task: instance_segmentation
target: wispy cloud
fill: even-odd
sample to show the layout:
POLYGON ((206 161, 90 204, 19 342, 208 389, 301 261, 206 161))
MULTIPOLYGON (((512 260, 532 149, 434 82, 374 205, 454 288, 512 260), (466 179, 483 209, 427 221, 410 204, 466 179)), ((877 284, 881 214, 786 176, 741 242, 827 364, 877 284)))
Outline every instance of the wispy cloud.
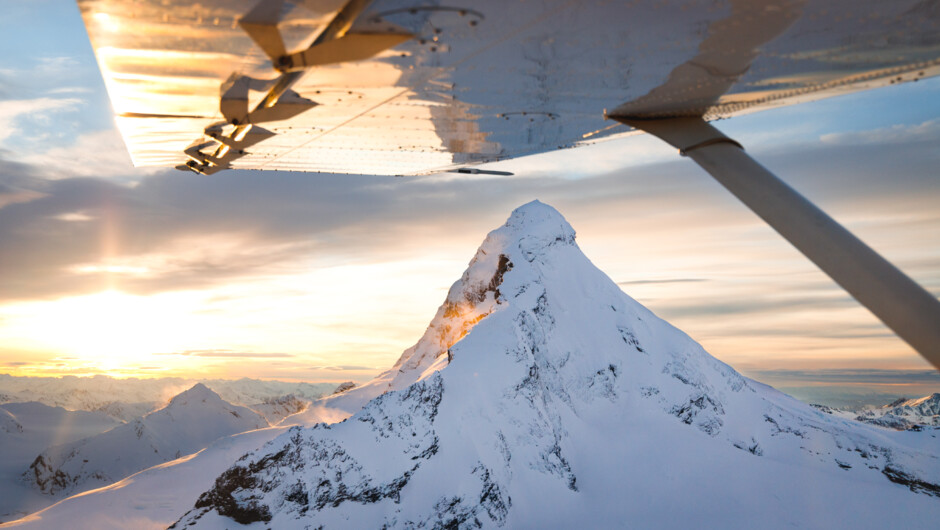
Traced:
POLYGON ((34 72, 41 75, 60 76, 74 71, 76 67, 80 64, 76 58, 69 56, 48 56, 37 58, 34 68, 34 72))
POLYGON ((838 383, 889 384, 911 384, 934 383, 940 385, 940 371, 931 369, 925 370, 895 370, 873 369, 830 369, 808 370, 794 370, 781 369, 777 370, 757 370, 749 373, 763 379, 772 379, 776 381, 838 383))
POLYGON ((166 168, 150 168, 142 169, 134 168, 123 140, 116 130, 108 129, 83 134, 65 141, 57 141, 31 153, 21 155, 16 158, 21 162, 32 164, 41 169, 43 177, 56 179, 76 177, 87 177, 106 178, 113 182, 134 183, 148 175, 162 173, 174 170, 166 168))
POLYGON ((866 145, 892 143, 935 142, 940 140, 940 119, 933 119, 912 125, 904 124, 869 130, 825 134, 820 137, 821 143, 833 145, 866 145))
POLYGON ((59 214, 52 217, 54 219, 69 222, 80 222, 89 221, 95 218, 94 217, 82 212, 66 212, 68 213, 59 214))
POLYGON ((0 99, 21 99, 30 94, 42 93, 51 94, 64 92, 53 92, 58 88, 66 86, 68 91, 73 87, 83 91, 89 88, 81 83, 81 79, 90 77, 87 69, 76 58, 68 56, 46 56, 33 58, 27 67, 14 68, 8 67, 0 68, 0 99))
POLYGON ((44 92, 47 95, 60 95, 83 94, 90 94, 95 92, 87 87, 73 86, 75 87, 61 87, 50 89, 44 92))
POLYGON ((712 298, 689 300, 676 300, 663 307, 662 311, 669 317, 705 316, 724 317, 731 317, 739 315, 751 315, 768 312, 773 313, 788 310, 811 309, 815 310, 834 309, 849 307, 853 307, 858 304, 847 295, 836 297, 829 296, 828 292, 817 292, 804 295, 792 296, 785 293, 781 295, 770 294, 758 297, 751 297, 743 299, 724 301, 718 301, 712 298))
POLYGON ((153 355, 202 357, 211 358, 256 358, 260 359, 273 358, 288 358, 295 357, 294 354, 275 352, 242 352, 220 349, 214 349, 212 350, 186 350, 178 352, 162 353, 157 353, 153 355))
POLYGON ((616 283, 621 286, 634 285, 654 285, 665 284, 688 283, 699 283, 708 281, 707 279, 695 278, 679 278, 675 279, 649 280, 620 281, 616 283))
MULTIPOLYGON (((499 224, 511 209, 536 197, 553 204, 588 235, 581 243, 592 247, 592 238, 622 233, 622 245, 647 245, 636 249, 648 262, 652 252, 664 257, 696 254, 720 261, 736 244, 763 245, 776 237, 758 220, 689 163, 680 161, 582 180, 567 179, 561 167, 559 177, 510 177, 481 184, 471 181, 438 181, 434 176, 408 179, 287 173, 222 172, 211 176, 196 176, 172 170, 148 177, 133 188, 96 178, 72 178, 49 182, 37 177, 37 166, 4 162, 20 176, 16 183, 0 175, 0 184, 16 189, 7 196, 32 201, 0 208, 0 245, 18 250, 0 263, 0 292, 8 298, 60 296, 100 289, 102 274, 118 279, 118 288, 140 293, 203 287, 261 271, 271 274, 300 270, 311 256, 342 256, 345 261, 403 259, 421 249, 445 245, 475 247, 479 235, 499 224), (147 271, 120 278, 120 271, 147 271), (80 211, 82 222, 63 222, 72 219, 80 211)), ((938 214, 935 206, 940 194, 929 159, 921 167, 908 164, 904 182, 885 187, 880 165, 908 156, 906 145, 870 146, 852 162, 850 177, 802 178, 802 165, 808 159, 824 168, 844 152, 808 152, 773 160, 799 181, 814 186, 814 194, 862 204, 866 226, 885 215, 904 215, 923 245, 938 214), (882 211, 870 210, 863 200, 876 194, 882 211)), ((759 299, 690 301, 677 310, 686 315, 733 315, 755 311, 776 311, 821 303, 840 307, 851 302, 801 298, 785 293, 759 299)), ((656 269, 645 268, 628 275, 611 270, 625 287, 713 284, 696 275, 649 279, 656 269)), ((884 241, 901 243, 907 232, 893 227, 884 241)), ((930 259, 918 266, 926 271, 936 267, 930 259)), ((83 173, 101 165, 84 161, 83 173)), ((674 260, 668 271, 678 271, 674 260)))
POLYGON ((8 160, 10 153, 0 148, 0 209, 11 204, 28 202, 46 196, 47 185, 38 175, 36 168, 28 164, 8 160))
POLYGON ((61 98, 42 97, 33 99, 0 100, 0 146, 11 139, 28 135, 32 136, 41 133, 34 131, 28 132, 30 124, 46 128, 50 127, 55 115, 65 112, 75 111, 82 102, 74 98, 61 98))
POLYGON ((356 365, 337 365, 333 366, 312 366, 307 368, 311 370, 324 371, 374 371, 375 367, 362 366, 356 365))
POLYGON ((38 174, 44 178, 59 178, 79 176, 118 178, 134 180, 148 173, 134 170, 119 134, 98 107, 105 100, 99 74, 77 58, 69 56, 34 57, 26 68, 0 68, 0 146, 10 151, 3 157, 35 165, 38 174))

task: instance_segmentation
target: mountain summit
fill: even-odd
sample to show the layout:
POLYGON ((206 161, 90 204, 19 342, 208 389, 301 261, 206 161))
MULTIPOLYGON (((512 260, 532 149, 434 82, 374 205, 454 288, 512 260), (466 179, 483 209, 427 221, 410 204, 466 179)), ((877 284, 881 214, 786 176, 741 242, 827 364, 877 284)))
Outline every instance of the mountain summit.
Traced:
POLYGON ((401 390, 445 365, 454 354, 449 349, 497 307, 503 275, 514 266, 510 256, 514 251, 521 255, 516 259, 526 261, 525 254, 535 252, 538 248, 561 244, 575 246, 575 232, 565 219, 553 208, 536 200, 516 209, 504 225, 490 233, 476 253, 462 277, 452 285, 445 300, 420 340, 412 347, 404 351, 394 366, 368 383, 336 395, 318 400, 299 418, 308 424, 318 421, 333 422, 341 420, 358 411, 370 400, 390 390, 401 390))
POLYGON ((586 258, 576 244, 574 230, 556 210, 536 201, 516 209, 505 225, 490 233, 436 314, 424 336, 393 367, 373 382, 315 403, 323 415, 351 416, 340 423, 294 428, 234 463, 174 526, 218 528, 261 521, 272 528, 509 528, 720 527, 724 528, 843 527, 930 527, 940 515, 940 464, 934 432, 894 432, 826 415, 745 376, 709 355, 698 344, 633 300, 586 258))
POLYGON ((913 399, 901 398, 881 408, 861 411, 855 418, 855 420, 900 430, 912 429, 916 430, 928 427, 940 428, 940 393, 935 393, 931 395, 913 399))
POLYGON ((173 397, 165 407, 100 434, 69 443, 48 448, 35 459, 24 475, 24 480, 42 493, 52 496, 66 496, 112 483, 138 471, 199 451, 218 438, 241 432, 268 427, 267 422, 257 413, 247 408, 229 404, 203 384, 199 383, 191 388, 173 397))

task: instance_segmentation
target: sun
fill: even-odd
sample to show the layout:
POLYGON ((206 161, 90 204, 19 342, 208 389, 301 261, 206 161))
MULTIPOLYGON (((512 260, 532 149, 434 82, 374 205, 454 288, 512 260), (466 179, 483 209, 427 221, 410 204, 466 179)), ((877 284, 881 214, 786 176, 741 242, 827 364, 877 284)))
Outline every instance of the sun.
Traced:
POLYGON ((108 290, 93 294, 65 298, 54 301, 23 304, 4 311, 7 323, 18 330, 18 335, 32 337, 38 345, 97 365, 103 368, 113 368, 143 360, 155 352, 171 352, 182 348, 199 335, 199 325, 191 316, 192 301, 186 293, 174 293, 146 296, 130 294, 114 290, 108 290))

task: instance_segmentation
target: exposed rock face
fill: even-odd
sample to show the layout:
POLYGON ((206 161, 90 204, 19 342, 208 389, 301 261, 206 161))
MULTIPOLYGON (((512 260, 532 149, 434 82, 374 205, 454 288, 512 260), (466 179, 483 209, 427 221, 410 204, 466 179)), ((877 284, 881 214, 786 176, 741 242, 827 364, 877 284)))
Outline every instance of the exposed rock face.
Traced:
POLYGON ((277 425, 287 417, 305 411, 310 402, 296 397, 291 394, 289 395, 266 399, 264 402, 251 406, 251 409, 264 417, 270 425, 277 425))
POLYGON ((336 389, 334 390, 333 394, 340 394, 352 389, 358 386, 354 382, 350 381, 346 381, 338 385, 336 389))
POLYGON ((894 433, 829 416, 749 379, 707 354, 698 344, 624 294, 580 252, 570 225, 552 208, 535 201, 515 210, 505 225, 489 234, 461 279, 454 284, 424 337, 376 381, 322 401, 351 407, 355 399, 374 398, 342 423, 293 429, 236 462, 174 527, 222 528, 237 523, 260 523, 273 528, 432 528, 674 526, 751 527, 826 526, 843 521, 844 510, 864 510, 868 522, 903 525, 939 516, 940 461, 924 438, 919 444, 901 436, 921 436, 927 433, 894 433), (837 502, 819 502, 820 495, 839 491, 837 502))
POLYGON ((870 410, 859 413, 856 420, 899 430, 921 429, 925 427, 940 428, 940 393, 936 393, 917 399, 910 399, 902 398, 882 408, 870 410))

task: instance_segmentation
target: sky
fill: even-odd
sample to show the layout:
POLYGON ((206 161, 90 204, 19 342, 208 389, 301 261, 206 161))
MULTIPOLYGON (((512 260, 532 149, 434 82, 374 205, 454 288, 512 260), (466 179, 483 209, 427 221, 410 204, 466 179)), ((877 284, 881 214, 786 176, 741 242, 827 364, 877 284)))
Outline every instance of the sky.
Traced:
MULTIPOLYGON (((0 35, 0 373, 28 376, 76 375, 248 377, 312 381, 365 381, 393 364, 404 349, 416 342, 487 232, 502 224, 514 208, 535 198, 557 207, 576 230, 582 251, 626 292, 698 341, 711 353, 743 373, 799 395, 920 395, 940 390, 940 374, 697 167, 654 138, 641 136, 492 164, 488 168, 515 173, 510 177, 438 175, 405 178, 233 171, 204 176, 167 169, 134 169, 114 124, 107 95, 76 6, 69 0, 5 2, 0 35)), ((937 296, 940 286, 940 79, 931 79, 723 120, 716 125, 755 157, 937 296)))

